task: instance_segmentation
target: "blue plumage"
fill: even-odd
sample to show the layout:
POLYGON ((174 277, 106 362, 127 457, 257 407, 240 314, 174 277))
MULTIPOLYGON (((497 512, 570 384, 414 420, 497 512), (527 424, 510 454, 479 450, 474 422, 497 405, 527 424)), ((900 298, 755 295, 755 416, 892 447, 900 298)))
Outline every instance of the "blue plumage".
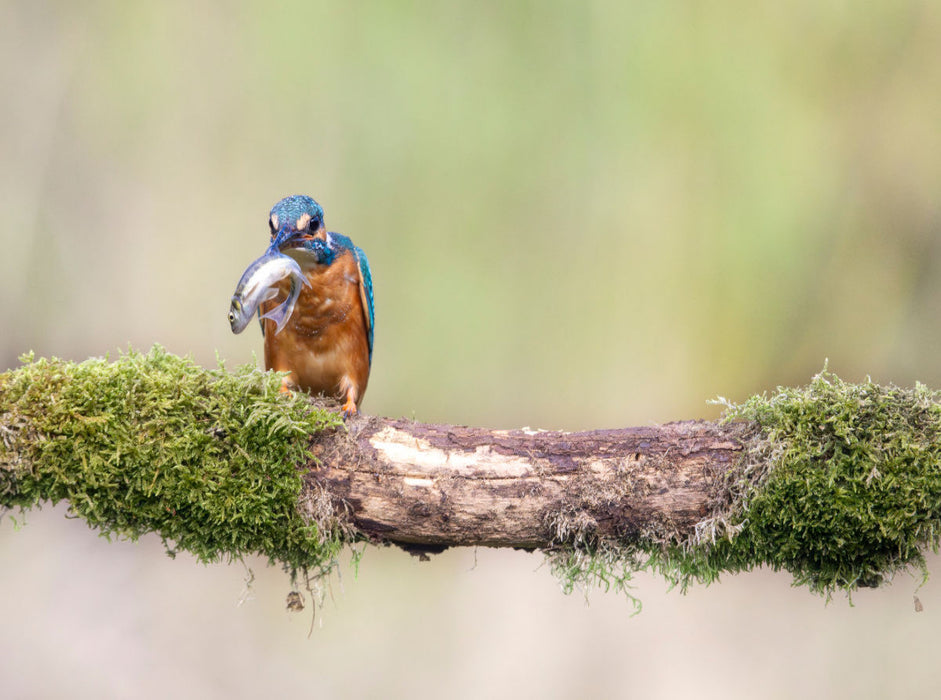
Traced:
POLYGON ((371 272, 366 254, 362 249, 354 245, 353 250, 359 268, 361 281, 365 292, 365 304, 368 314, 369 323, 368 328, 369 359, 371 364, 373 345, 375 319, 374 298, 373 286, 371 272))
POLYGON ((293 195, 284 198, 274 205, 269 215, 279 215, 280 225, 292 224, 298 220, 303 214, 307 214, 313 219, 323 222, 323 208, 312 198, 305 195, 293 195))

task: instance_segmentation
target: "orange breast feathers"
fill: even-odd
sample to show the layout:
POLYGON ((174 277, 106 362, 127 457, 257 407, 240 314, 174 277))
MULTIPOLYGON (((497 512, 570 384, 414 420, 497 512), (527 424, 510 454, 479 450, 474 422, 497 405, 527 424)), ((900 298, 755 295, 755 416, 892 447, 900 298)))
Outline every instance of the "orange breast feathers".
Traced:
MULTIPOLYGON (((263 321, 265 365, 267 369, 290 372, 281 389, 302 389, 314 394, 321 393, 344 401, 343 410, 348 415, 355 413, 367 386, 370 364, 367 330, 368 319, 360 291, 361 280, 355 258, 351 251, 345 251, 328 266, 299 262, 311 286, 303 288, 291 317, 280 333, 276 333, 275 322, 269 318, 263 321)), ((261 305, 263 314, 287 298, 289 281, 282 280, 277 287, 279 295, 261 305)))

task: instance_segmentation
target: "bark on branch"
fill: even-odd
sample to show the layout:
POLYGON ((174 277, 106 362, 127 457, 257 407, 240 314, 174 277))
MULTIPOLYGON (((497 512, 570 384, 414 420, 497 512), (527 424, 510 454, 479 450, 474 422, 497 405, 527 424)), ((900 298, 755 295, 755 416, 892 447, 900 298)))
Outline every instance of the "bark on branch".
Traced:
POLYGON ((740 425, 690 421, 650 427, 568 433, 525 430, 494 430, 364 417, 350 423, 348 434, 341 431, 316 438, 312 449, 317 460, 310 463, 310 479, 348 507, 354 526, 373 539, 435 547, 476 545, 543 548, 558 540, 560 527, 577 527, 600 536, 626 538, 654 528, 689 535, 694 525, 713 512, 723 476, 742 450, 740 425), (578 522, 559 522, 566 513, 578 522))

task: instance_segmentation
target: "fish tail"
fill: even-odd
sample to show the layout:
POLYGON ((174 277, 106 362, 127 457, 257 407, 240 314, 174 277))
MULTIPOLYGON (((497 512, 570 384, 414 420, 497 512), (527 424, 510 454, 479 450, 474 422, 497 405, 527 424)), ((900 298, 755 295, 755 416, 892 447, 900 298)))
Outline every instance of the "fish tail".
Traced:
POLYGON ((292 309, 289 309, 290 304, 287 300, 259 317, 262 319, 272 319, 276 324, 276 334, 280 332, 283 328, 290 316, 292 309))
POLYGON ((290 291, 286 300, 277 306, 261 316, 261 318, 269 318, 276 322, 276 329, 275 334, 279 333, 283 328, 293 313, 294 308, 302 287, 302 283, 307 285, 311 284, 303 274, 292 274, 290 291))

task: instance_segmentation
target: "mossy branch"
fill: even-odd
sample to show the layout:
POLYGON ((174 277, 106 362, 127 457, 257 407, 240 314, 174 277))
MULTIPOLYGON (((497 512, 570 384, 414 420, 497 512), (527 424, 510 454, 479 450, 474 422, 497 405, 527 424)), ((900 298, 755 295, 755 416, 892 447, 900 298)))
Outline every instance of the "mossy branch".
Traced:
POLYGON ((796 582, 825 593, 877 585, 897 571, 914 567, 925 573, 924 552, 937 549, 941 530, 941 410, 939 395, 918 384, 914 389, 846 383, 824 370, 806 388, 786 389, 727 407, 725 420, 579 433, 486 430, 365 417, 344 424, 332 407, 300 395, 279 394, 280 376, 248 368, 207 370, 156 347, 145 355, 131 351, 114 362, 99 358, 80 363, 26 357, 22 367, 0 375, 0 507, 25 509, 44 501, 67 501, 72 511, 104 534, 132 538, 155 531, 171 553, 186 549, 205 562, 261 554, 295 574, 318 575, 330 572, 343 545, 364 541, 396 544, 420 554, 460 545, 507 546, 545 551, 567 590, 579 582, 624 588, 634 571, 650 568, 680 586, 763 565, 792 572, 796 582))

